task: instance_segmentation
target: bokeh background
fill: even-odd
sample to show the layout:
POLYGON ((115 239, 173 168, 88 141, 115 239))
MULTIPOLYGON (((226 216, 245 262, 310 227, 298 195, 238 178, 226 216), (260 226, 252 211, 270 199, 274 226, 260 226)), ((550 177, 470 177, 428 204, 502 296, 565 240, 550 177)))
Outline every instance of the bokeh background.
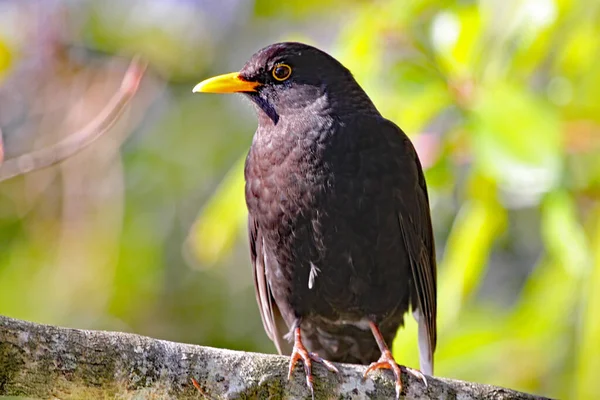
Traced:
MULTIPOLYGON (((300 40, 325 49, 350 68, 384 115, 403 127, 418 148, 428 179, 439 260, 439 342, 435 364, 437 375, 499 385, 549 396, 573 399, 597 399, 600 364, 600 38, 600 3, 594 0, 368 1, 178 0, 116 1, 0 0, 0 124, 5 160, 52 144, 87 124, 116 92, 129 58, 140 52, 151 66, 127 112, 113 129, 93 145, 59 165, 0 183, 0 314, 45 323, 82 328, 127 331, 170 340, 251 351, 274 352, 274 348, 265 335, 255 303, 246 238, 242 167, 256 124, 251 105, 239 96, 192 95, 191 88, 203 78, 239 69, 255 50, 279 40, 300 40)), ((417 367, 416 327, 411 319, 393 344, 399 362, 417 367)))

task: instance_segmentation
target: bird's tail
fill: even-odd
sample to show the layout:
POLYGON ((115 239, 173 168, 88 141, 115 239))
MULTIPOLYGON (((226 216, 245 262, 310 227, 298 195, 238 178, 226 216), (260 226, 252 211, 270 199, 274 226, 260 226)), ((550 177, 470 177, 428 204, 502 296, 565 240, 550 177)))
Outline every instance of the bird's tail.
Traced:
POLYGON ((427 326, 425 322, 425 318, 420 309, 416 309, 413 313, 413 315, 418 324, 418 338, 420 362, 420 368, 421 372, 429 376, 433 376, 433 350, 431 347, 428 332, 427 326))

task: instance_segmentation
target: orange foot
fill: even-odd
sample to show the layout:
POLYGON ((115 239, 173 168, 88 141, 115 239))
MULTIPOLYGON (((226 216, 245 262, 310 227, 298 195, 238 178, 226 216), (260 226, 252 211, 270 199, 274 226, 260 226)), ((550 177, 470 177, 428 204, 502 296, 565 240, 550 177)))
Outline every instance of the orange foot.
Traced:
POLYGON ((306 381, 307 385, 310 390, 312 398, 314 399, 313 379, 312 372, 312 361, 322 363, 329 371, 337 373, 340 371, 330 362, 320 357, 315 353, 308 352, 301 341, 300 328, 296 328, 294 331, 295 340, 288 371, 288 380, 291 378, 296 362, 301 359, 304 364, 304 369, 306 377, 306 381))
MULTIPOLYGON (((373 363, 368 367, 363 376, 365 377, 371 372, 380 369, 391 369, 394 374, 395 379, 396 399, 399 399, 402 389, 401 372, 401 368, 395 361, 390 351, 385 349, 378 361, 373 363)), ((427 386, 427 382, 425 377, 420 371, 405 367, 406 371, 410 373, 416 377, 424 382, 425 386, 427 386)))

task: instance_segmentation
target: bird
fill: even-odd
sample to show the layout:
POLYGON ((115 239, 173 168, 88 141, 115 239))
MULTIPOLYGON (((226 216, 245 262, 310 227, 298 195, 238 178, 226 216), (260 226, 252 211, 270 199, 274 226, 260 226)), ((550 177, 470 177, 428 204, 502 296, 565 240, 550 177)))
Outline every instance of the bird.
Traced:
POLYGON ((338 372, 333 361, 368 365, 365 376, 378 369, 392 369, 397 398, 402 390, 401 374, 404 369, 427 383, 424 374, 433 375, 434 354, 436 345, 437 285, 436 258, 428 191, 421 163, 411 140, 395 123, 383 117, 349 70, 329 53, 304 43, 279 42, 256 51, 239 71, 206 79, 193 88, 193 93, 240 93, 255 106, 258 123, 244 166, 245 196, 248 213, 248 234, 256 297, 265 331, 281 354, 291 355, 288 380, 299 360, 303 362, 307 385, 314 399, 312 362, 321 363, 332 372, 338 372), (417 321, 420 371, 397 365, 389 347, 409 310, 417 321))

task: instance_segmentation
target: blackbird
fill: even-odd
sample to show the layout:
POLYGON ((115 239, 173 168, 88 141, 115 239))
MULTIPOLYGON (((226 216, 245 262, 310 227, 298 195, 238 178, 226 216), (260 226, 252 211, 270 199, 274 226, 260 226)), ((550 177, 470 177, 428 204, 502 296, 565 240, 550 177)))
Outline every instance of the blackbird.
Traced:
MULTIPOLYGON (((431 376, 433 372, 433 357, 436 344, 436 262, 427 188, 419 159, 410 140, 400 128, 382 116, 347 68, 327 53, 306 44, 287 42, 273 44, 256 52, 240 71, 207 79, 194 87, 193 92, 242 93, 255 105, 259 123, 245 164, 245 187, 250 247, 256 296, 265 330, 281 354, 291 354, 289 378, 297 361, 303 361, 308 386, 313 394, 311 361, 320 362, 332 371, 338 371, 330 361, 370 364, 365 374, 380 368, 392 369, 395 377, 397 397, 401 391, 401 371, 388 348, 410 307, 417 321, 421 371, 431 376)), ((427 382, 420 371, 405 368, 410 372, 427 382)))

